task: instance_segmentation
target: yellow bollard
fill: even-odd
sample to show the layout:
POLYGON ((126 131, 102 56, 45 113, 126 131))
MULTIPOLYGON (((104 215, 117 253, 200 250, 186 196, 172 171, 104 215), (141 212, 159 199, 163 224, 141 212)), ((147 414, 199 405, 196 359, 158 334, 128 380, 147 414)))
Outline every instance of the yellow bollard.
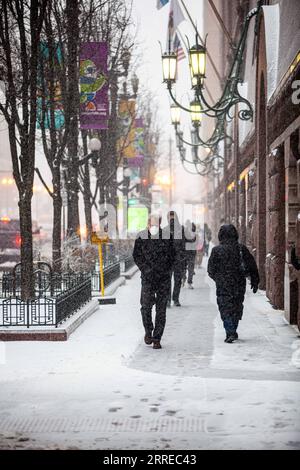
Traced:
POLYGON ((100 284, 101 294, 103 298, 105 293, 104 288, 104 280, 103 263, 103 259, 102 246, 102 242, 101 242, 99 243, 98 244, 99 261, 100 277, 100 284))
POLYGON ((103 262, 103 258, 102 247, 103 243, 107 243, 109 239, 108 238, 107 236, 103 238, 99 237, 98 236, 95 232, 92 232, 91 237, 91 243, 93 244, 97 244, 98 246, 99 263, 100 277, 100 285, 101 295, 103 298, 105 294, 104 285, 104 279, 103 262))

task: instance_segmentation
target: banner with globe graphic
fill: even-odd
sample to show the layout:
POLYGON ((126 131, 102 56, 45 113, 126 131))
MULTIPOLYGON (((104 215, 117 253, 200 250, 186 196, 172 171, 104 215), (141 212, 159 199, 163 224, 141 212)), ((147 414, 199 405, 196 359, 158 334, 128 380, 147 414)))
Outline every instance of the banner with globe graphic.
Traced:
POLYGON ((80 57, 80 125, 81 129, 108 129, 109 106, 108 95, 107 70, 108 47, 106 42, 88 42, 81 44, 80 57))

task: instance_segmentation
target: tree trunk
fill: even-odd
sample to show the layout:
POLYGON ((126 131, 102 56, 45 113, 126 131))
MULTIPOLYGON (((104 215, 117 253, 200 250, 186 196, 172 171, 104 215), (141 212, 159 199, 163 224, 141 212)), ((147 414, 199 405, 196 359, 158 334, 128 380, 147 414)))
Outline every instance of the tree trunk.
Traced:
POLYGON ((78 192, 79 194, 78 175, 78 114, 80 106, 78 83, 78 55, 79 33, 79 15, 78 0, 66 0, 66 7, 67 37, 68 59, 68 75, 69 89, 68 110, 71 121, 70 126, 70 130, 68 138, 68 151, 69 157, 68 180, 67 188, 68 192, 68 235, 78 234, 80 237, 79 201, 78 192))
POLYGON ((34 290, 33 267, 33 250, 32 227, 32 220, 31 203, 32 193, 27 195, 20 195, 19 206, 20 227, 21 245, 20 249, 21 253, 21 296, 22 300, 28 300, 34 298, 34 290))
POLYGON ((53 217, 52 240, 52 263, 54 272, 61 273, 61 248, 62 216, 62 200, 60 192, 60 183, 61 185, 60 176, 60 170, 53 173, 53 186, 54 190, 53 197, 53 217))

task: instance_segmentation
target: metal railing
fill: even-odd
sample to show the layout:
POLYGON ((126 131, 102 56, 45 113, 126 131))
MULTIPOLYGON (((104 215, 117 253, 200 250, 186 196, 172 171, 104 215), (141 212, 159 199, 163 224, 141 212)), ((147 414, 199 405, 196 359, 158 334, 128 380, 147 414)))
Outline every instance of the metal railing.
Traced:
POLYGON ((74 314, 74 308, 75 306, 75 311, 79 309, 91 299, 92 295, 92 287, 91 278, 90 276, 87 278, 82 280, 79 284, 75 285, 64 292, 58 295, 56 299, 56 324, 60 323, 74 314))
MULTIPOLYGON (((106 287, 110 285, 110 284, 120 277, 121 272, 120 271, 120 262, 115 262, 114 264, 106 265, 104 268, 104 286, 106 287)), ((95 272, 95 270, 92 274, 92 290, 94 294, 99 293, 101 289, 100 282, 100 272, 95 272)))
MULTIPOLYGON (((31 300, 25 301, 21 301, 21 278, 19 273, 4 272, 0 279, 0 326, 21 326, 25 327, 38 326, 57 326, 72 315, 80 308, 91 299, 92 293, 100 293, 100 273, 96 271, 89 273, 64 273, 60 274, 52 273, 50 274, 39 271, 34 280, 35 286, 35 298, 31 300)), ((107 258, 107 262, 104 268, 104 284, 106 288, 109 285, 121 276, 121 261, 116 259, 115 255, 107 258)), ((133 260, 131 256, 127 256, 122 259, 126 270, 130 269, 133 264, 133 260)))
POLYGON ((25 301, 21 300, 18 296, 10 296, 6 298, 0 298, 0 326, 22 326, 28 328, 34 326, 57 326, 72 315, 91 299, 92 289, 91 274, 81 274, 75 281, 74 278, 67 284, 63 285, 60 278, 60 285, 53 296, 40 296, 34 299, 25 301))
POLYGON ((129 256, 125 256, 122 260, 123 265, 122 268, 123 268, 122 270, 123 272, 127 272, 130 269, 135 265, 134 259, 133 259, 132 255, 127 255, 129 256))

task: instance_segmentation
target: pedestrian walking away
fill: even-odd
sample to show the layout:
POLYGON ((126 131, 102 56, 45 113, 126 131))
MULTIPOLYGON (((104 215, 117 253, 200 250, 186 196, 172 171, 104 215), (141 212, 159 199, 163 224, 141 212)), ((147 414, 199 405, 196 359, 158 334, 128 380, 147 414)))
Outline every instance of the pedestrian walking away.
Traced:
POLYGON ((144 340, 147 345, 153 344, 154 349, 161 349, 161 342, 166 322, 166 313, 169 291, 171 273, 175 257, 173 241, 168 235, 163 233, 160 224, 160 217, 152 215, 149 219, 147 228, 138 234, 134 245, 133 256, 135 262, 141 272, 141 310, 143 325, 145 329, 145 335, 144 340), (155 324, 153 326, 152 315, 152 309, 155 304, 156 309, 155 324))
POLYGON ((204 254, 204 230, 198 225, 197 227, 196 225, 197 244, 196 260, 196 264, 197 268, 201 268, 204 254))
POLYGON ((211 230, 206 222, 204 225, 204 250, 205 256, 208 256, 209 254, 209 249, 210 243, 212 239, 212 234, 211 230))
POLYGON ((195 274, 195 263, 197 251, 198 239, 196 232, 196 225, 188 220, 185 225, 185 267, 183 281, 183 286, 187 279, 188 287, 189 289, 193 289, 193 278, 195 274))
POLYGON ((236 229, 232 224, 221 226, 218 236, 220 244, 212 249, 208 264, 208 274, 216 282, 216 288, 217 302, 226 333, 226 337, 225 342, 231 343, 238 338, 237 328, 240 320, 242 319, 244 298, 246 289, 246 278, 249 277, 251 282, 251 287, 254 293, 257 293, 259 282, 259 275, 256 263, 254 258, 249 251, 247 247, 238 242, 239 235, 236 229))
POLYGON ((184 228, 179 222, 178 216, 175 211, 170 211, 167 216, 168 221, 168 225, 165 229, 166 233, 173 242, 174 249, 175 253, 175 259, 169 284, 168 307, 172 306, 171 305, 171 299, 176 307, 181 307, 180 301, 179 299, 183 276, 184 276, 186 259, 185 258, 185 242, 184 228), (174 277, 174 282, 173 293, 172 291, 172 277, 174 277))

